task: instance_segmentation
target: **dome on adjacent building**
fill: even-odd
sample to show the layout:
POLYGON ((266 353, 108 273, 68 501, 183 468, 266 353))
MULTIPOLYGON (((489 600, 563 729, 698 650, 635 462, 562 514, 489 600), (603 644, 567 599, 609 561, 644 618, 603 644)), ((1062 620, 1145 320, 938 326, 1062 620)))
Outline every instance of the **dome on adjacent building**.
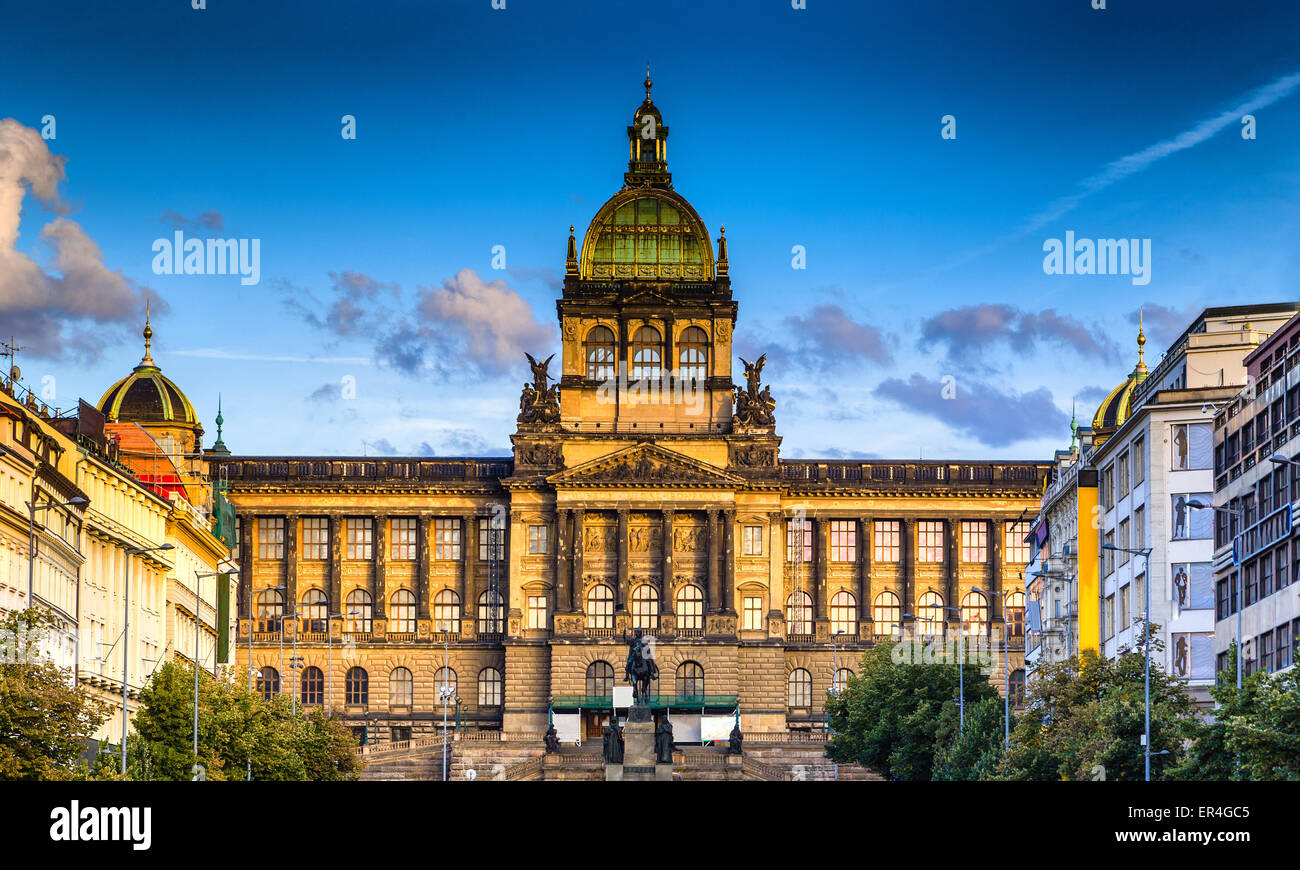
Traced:
POLYGON ((1138 350, 1138 361, 1132 372, 1106 396, 1093 418, 1092 425, 1094 437, 1098 435, 1104 436, 1114 432, 1132 415, 1132 397, 1136 387, 1150 374, 1143 358, 1145 338, 1141 324, 1137 340, 1138 350))
POLYGON ((145 355, 129 376, 120 380, 107 390, 97 406, 110 422, 131 422, 145 424, 169 424, 187 426, 198 426, 199 422, 193 406, 181 390, 169 379, 163 375, 151 356, 151 340, 153 334, 148 316, 143 334, 145 341, 145 355))

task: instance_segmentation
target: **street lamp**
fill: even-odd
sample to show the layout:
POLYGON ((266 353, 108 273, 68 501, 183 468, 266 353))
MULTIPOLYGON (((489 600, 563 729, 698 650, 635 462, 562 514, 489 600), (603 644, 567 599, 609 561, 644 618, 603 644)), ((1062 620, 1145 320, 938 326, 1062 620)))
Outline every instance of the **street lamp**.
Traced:
MULTIPOLYGON (((1236 581, 1237 590, 1236 613, 1237 617, 1236 646, 1236 687, 1239 693, 1242 686, 1242 622, 1243 600, 1243 585, 1242 578, 1239 574, 1236 581)), ((1194 509, 1208 509, 1225 513, 1242 521, 1242 511, 1224 506, 1207 505, 1196 500, 1188 500, 1187 506, 1194 509)), ((1298 464, 1278 457, 1270 457, 1270 461, 1298 464)))
POLYGON ((122 635, 123 647, 122 704, 121 774, 125 776, 127 769, 127 716, 128 694, 129 644, 130 556, 174 549, 173 545, 169 543, 157 546, 125 550, 124 569, 124 623, 122 635))
POLYGON ((1009 652, 1009 642, 1006 629, 1005 601, 1008 594, 1006 591, 998 592, 984 590, 979 587, 974 587, 973 591, 983 594, 1000 596, 1003 600, 1003 634, 1005 688, 1004 707, 1004 749, 1009 749, 1010 714, 1009 710, 1010 688, 1009 677, 1010 673, 1009 652))
POLYGON ((1150 750, 1150 651, 1149 647, 1150 635, 1150 590, 1151 584, 1149 560, 1151 548, 1125 548, 1103 543, 1102 549, 1144 556, 1147 576, 1144 583, 1144 641, 1143 645, 1144 657, 1144 733, 1143 740, 1145 781, 1150 781, 1150 759, 1152 754, 1150 750))
MULTIPOLYGON (((199 641, 200 627, 199 610, 202 602, 201 595, 201 580, 206 577, 217 577, 223 574, 237 575, 239 571, 233 570, 226 572, 200 572, 196 569, 195 574, 196 581, 195 588, 196 601, 195 606, 195 626, 194 659, 193 734, 193 750, 197 763, 198 755, 198 704, 199 682, 199 641)), ((214 672, 215 670, 215 648, 214 650, 214 672)))

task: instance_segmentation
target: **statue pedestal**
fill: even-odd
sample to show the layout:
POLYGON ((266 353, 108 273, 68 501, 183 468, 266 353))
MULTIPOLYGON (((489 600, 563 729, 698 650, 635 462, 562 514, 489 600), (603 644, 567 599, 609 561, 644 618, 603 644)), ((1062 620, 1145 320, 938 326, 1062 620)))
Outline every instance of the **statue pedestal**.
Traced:
POLYGON ((605 774, 606 781, 672 781, 672 765, 656 763, 655 748, 655 726, 652 713, 648 707, 636 705, 630 708, 627 722, 623 728, 624 744, 624 763, 620 765, 606 765, 605 774))

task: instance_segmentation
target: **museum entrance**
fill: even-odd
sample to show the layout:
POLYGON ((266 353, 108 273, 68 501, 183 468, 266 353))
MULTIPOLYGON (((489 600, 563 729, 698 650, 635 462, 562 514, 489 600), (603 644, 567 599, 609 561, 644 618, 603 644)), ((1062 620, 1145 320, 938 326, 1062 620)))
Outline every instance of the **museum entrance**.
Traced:
POLYGON ((603 737, 604 731, 611 719, 612 712, 608 710, 591 710, 582 712, 582 722, 583 726, 582 737, 583 742, 594 741, 599 742, 603 737))

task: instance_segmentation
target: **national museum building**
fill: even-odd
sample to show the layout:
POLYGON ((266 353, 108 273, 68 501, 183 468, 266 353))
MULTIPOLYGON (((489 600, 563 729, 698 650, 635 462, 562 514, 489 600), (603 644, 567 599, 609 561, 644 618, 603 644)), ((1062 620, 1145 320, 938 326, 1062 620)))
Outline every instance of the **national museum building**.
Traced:
POLYGON ((240 576, 238 662, 250 663, 263 692, 294 692, 302 704, 337 708, 367 742, 428 737, 447 724, 465 733, 496 731, 537 742, 552 720, 565 741, 597 739, 623 675, 627 636, 638 628, 653 638, 659 673, 650 705, 673 718, 678 743, 703 740, 738 713, 745 737, 823 731, 825 694, 853 673, 863 649, 900 631, 983 640, 997 651, 985 677, 1015 693, 1023 683, 1023 571, 1030 555, 1025 537, 1042 491, 1049 462, 782 459, 776 402, 762 382, 763 357, 745 365, 742 386, 733 385, 733 337, 739 310, 730 283, 725 229, 714 243, 696 209, 674 189, 667 167, 668 132, 646 81, 646 96, 628 128, 629 163, 624 185, 596 213, 580 242, 570 229, 562 295, 556 304, 562 342, 558 368, 532 358, 509 458, 239 456, 207 450, 211 477, 224 483, 238 514, 240 576))

